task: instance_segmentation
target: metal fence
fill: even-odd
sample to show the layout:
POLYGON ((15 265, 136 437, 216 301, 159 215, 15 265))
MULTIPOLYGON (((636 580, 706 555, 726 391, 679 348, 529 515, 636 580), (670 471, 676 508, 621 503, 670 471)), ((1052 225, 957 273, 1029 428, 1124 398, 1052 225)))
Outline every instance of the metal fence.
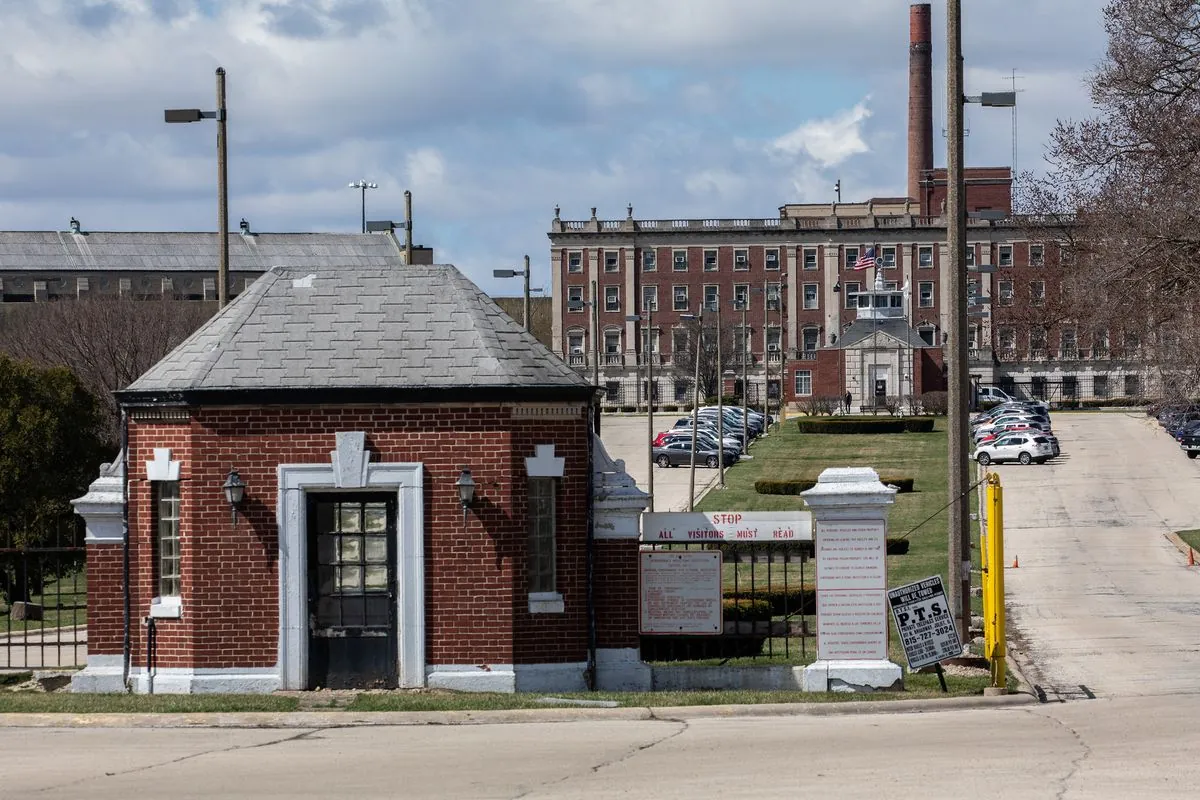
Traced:
POLYGON ((74 517, 34 526, 24 526, 16 532, 0 535, 0 671, 73 667, 86 663, 86 620, 87 578, 83 520, 74 517))
POLYGON ((642 635, 641 640, 641 659, 650 662, 674 662, 697 661, 713 663, 807 664, 815 657, 815 575, 812 542, 776 543, 642 544, 642 550, 722 550, 723 630, 719 635, 642 635))

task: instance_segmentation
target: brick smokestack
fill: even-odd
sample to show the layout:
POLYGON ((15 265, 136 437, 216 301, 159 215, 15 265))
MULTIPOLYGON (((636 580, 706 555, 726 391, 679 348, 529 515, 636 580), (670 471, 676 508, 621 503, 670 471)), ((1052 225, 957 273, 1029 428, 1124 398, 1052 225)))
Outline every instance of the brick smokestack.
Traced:
POLYGON ((918 200, 922 173, 933 168, 932 73, 931 10, 929 2, 910 5, 909 97, 908 102, 908 197, 918 200))

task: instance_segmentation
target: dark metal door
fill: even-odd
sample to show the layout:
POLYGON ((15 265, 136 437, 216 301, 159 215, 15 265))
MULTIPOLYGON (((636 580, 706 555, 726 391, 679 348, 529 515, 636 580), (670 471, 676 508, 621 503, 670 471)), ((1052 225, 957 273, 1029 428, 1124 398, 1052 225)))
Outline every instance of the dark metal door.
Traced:
POLYGON ((397 685, 398 659, 395 595, 396 507, 394 495, 346 494, 342 495, 309 495, 307 507, 308 531, 309 688, 393 688, 397 685))

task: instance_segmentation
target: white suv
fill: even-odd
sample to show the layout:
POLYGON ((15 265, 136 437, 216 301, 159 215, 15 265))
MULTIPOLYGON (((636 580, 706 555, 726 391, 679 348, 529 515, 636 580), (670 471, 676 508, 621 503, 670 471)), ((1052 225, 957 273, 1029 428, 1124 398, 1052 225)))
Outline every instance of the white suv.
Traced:
POLYGON ((1053 457, 1053 447, 1047 437, 1034 433, 1021 432, 999 437, 994 441, 978 447, 973 455, 979 464, 986 466, 994 462, 1017 461, 1022 464, 1041 463, 1053 457))

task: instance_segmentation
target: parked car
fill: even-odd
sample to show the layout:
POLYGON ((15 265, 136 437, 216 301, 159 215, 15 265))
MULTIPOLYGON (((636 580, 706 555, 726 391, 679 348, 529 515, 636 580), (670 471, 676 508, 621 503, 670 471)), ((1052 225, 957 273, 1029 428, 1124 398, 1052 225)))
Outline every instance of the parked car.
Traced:
POLYGON ((984 386, 978 388, 977 398, 979 403, 996 402, 1010 402, 1016 399, 996 386, 984 386))
MULTIPOLYGON (((688 429, 674 429, 665 433, 661 441, 656 441, 654 446, 660 447, 673 442, 684 441, 690 443, 692 439, 692 431, 688 429)), ((717 446, 716 433, 697 428, 696 435, 697 444, 705 446, 715 450, 717 446)), ((739 440, 727 437, 723 441, 724 449, 740 452, 741 448, 739 440)))
POLYGON ((1053 449, 1046 436, 1023 433, 1015 433, 998 439, 993 442, 978 447, 973 456, 978 463, 985 466, 1006 461, 1016 461, 1025 465, 1032 463, 1042 463, 1053 457, 1053 449))
POLYGON ((1046 434, 1050 432, 1037 423, 1023 421, 1004 423, 999 424, 989 429, 976 432, 974 435, 977 443, 982 441, 983 437, 989 435, 994 435, 998 438, 1004 435, 1014 433, 1046 434))
POLYGON ((1184 437, 1196 431, 1200 430, 1200 419, 1193 419, 1185 422, 1175 428, 1171 433, 1176 440, 1182 442, 1184 437))
MULTIPOLYGON (((740 446, 742 442, 742 429, 740 425, 735 426, 727 422, 720 429, 720 433, 726 438, 736 439, 740 446)), ((709 419, 702 416, 697 419, 697 429, 703 431, 710 431, 715 437, 718 432, 718 423, 716 419, 709 419)), ((690 431, 692 427, 692 417, 684 417, 676 421, 673 430, 685 430, 690 431)))
POLYGON ((1180 447, 1187 455, 1188 459, 1194 459, 1200 456, 1200 429, 1196 429, 1184 435, 1180 441, 1180 447))
POLYGON ((698 445, 694 457, 690 441, 677 441, 653 450, 654 461, 660 467, 688 465, 694 463, 712 468, 718 467, 723 459, 724 464, 728 466, 736 462, 740 456, 736 450, 726 450, 720 455, 717 450, 698 445))

